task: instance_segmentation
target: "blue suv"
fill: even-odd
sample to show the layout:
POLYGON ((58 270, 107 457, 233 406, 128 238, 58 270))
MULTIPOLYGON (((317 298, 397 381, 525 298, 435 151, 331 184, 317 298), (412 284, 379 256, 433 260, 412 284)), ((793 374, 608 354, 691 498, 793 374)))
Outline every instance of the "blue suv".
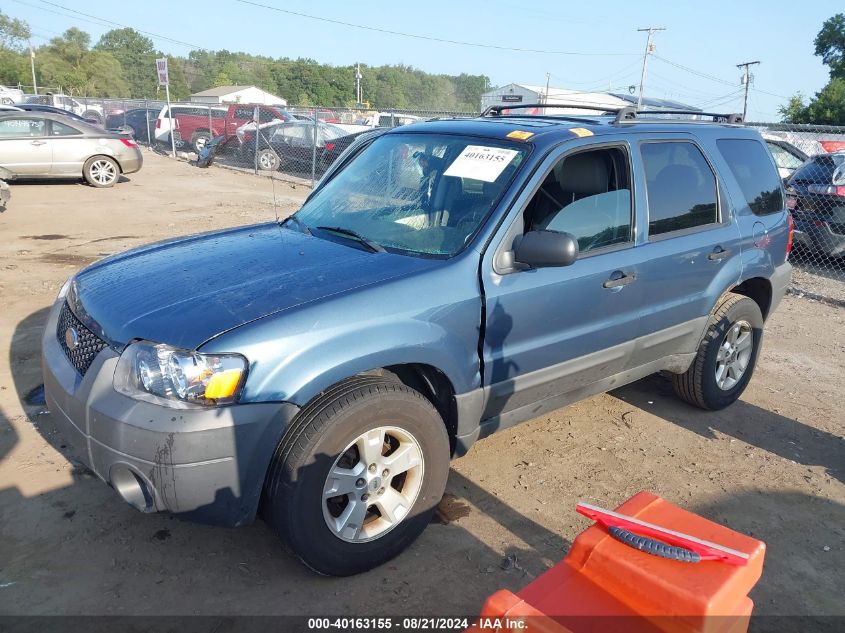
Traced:
POLYGON ((142 512, 166 511, 225 525, 247 525, 259 511, 305 563, 322 574, 347 575, 374 567, 401 552, 423 531, 444 491, 451 458, 461 456, 479 439, 528 419, 660 371, 671 373, 678 396, 692 405, 710 410, 730 406, 749 384, 761 346, 764 322, 781 301, 790 280, 791 223, 776 166, 759 135, 732 117, 693 122, 624 109, 616 113, 520 115, 493 109, 478 118, 430 121, 363 136, 341 156, 296 214, 284 220, 165 241, 104 259, 73 276, 59 294, 43 336, 43 364, 47 402, 55 420, 86 465, 142 512))

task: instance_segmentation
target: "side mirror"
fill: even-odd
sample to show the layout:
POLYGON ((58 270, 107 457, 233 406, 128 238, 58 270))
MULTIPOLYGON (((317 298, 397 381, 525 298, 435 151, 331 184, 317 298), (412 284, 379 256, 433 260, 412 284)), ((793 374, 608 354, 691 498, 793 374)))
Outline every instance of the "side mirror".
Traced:
POLYGON ((569 266, 578 258, 578 243, 574 236, 570 233, 545 230, 529 231, 515 240, 514 257, 515 262, 532 268, 569 266))

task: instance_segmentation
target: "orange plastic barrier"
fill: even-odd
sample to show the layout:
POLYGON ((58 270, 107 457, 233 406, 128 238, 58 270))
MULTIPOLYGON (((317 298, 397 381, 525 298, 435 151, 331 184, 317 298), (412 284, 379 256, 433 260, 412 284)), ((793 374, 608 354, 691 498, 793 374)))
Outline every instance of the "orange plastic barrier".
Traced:
POLYGON ((765 551, 763 542, 741 534, 682 509, 649 492, 641 492, 618 507, 617 512, 746 553, 749 557, 747 565, 740 566, 714 561, 688 563, 669 560, 639 551, 612 538, 602 526, 594 525, 579 535, 565 559, 516 594, 506 590, 498 591, 488 598, 475 625, 468 630, 475 632, 530 633, 597 633, 601 631, 619 631, 643 633, 745 633, 754 604, 747 595, 761 576, 765 551))

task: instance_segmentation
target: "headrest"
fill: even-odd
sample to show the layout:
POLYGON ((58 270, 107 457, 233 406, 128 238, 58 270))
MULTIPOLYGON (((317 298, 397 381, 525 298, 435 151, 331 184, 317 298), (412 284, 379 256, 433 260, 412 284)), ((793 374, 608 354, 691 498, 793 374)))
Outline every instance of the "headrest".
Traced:
POLYGON ((609 184, 609 170, 604 158, 596 152, 588 152, 567 157, 564 162, 558 166, 556 177, 563 192, 579 195, 590 195, 607 192, 609 184))

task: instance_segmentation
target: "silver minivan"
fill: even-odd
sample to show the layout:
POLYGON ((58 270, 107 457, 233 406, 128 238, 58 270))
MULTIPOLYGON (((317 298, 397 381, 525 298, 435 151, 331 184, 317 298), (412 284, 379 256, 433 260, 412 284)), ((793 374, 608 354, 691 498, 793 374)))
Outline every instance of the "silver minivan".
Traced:
POLYGON ((0 164, 17 177, 28 177, 66 179, 82 178, 94 187, 112 187, 122 175, 139 171, 144 163, 140 149, 133 139, 58 114, 26 112, 0 112, 0 164))

